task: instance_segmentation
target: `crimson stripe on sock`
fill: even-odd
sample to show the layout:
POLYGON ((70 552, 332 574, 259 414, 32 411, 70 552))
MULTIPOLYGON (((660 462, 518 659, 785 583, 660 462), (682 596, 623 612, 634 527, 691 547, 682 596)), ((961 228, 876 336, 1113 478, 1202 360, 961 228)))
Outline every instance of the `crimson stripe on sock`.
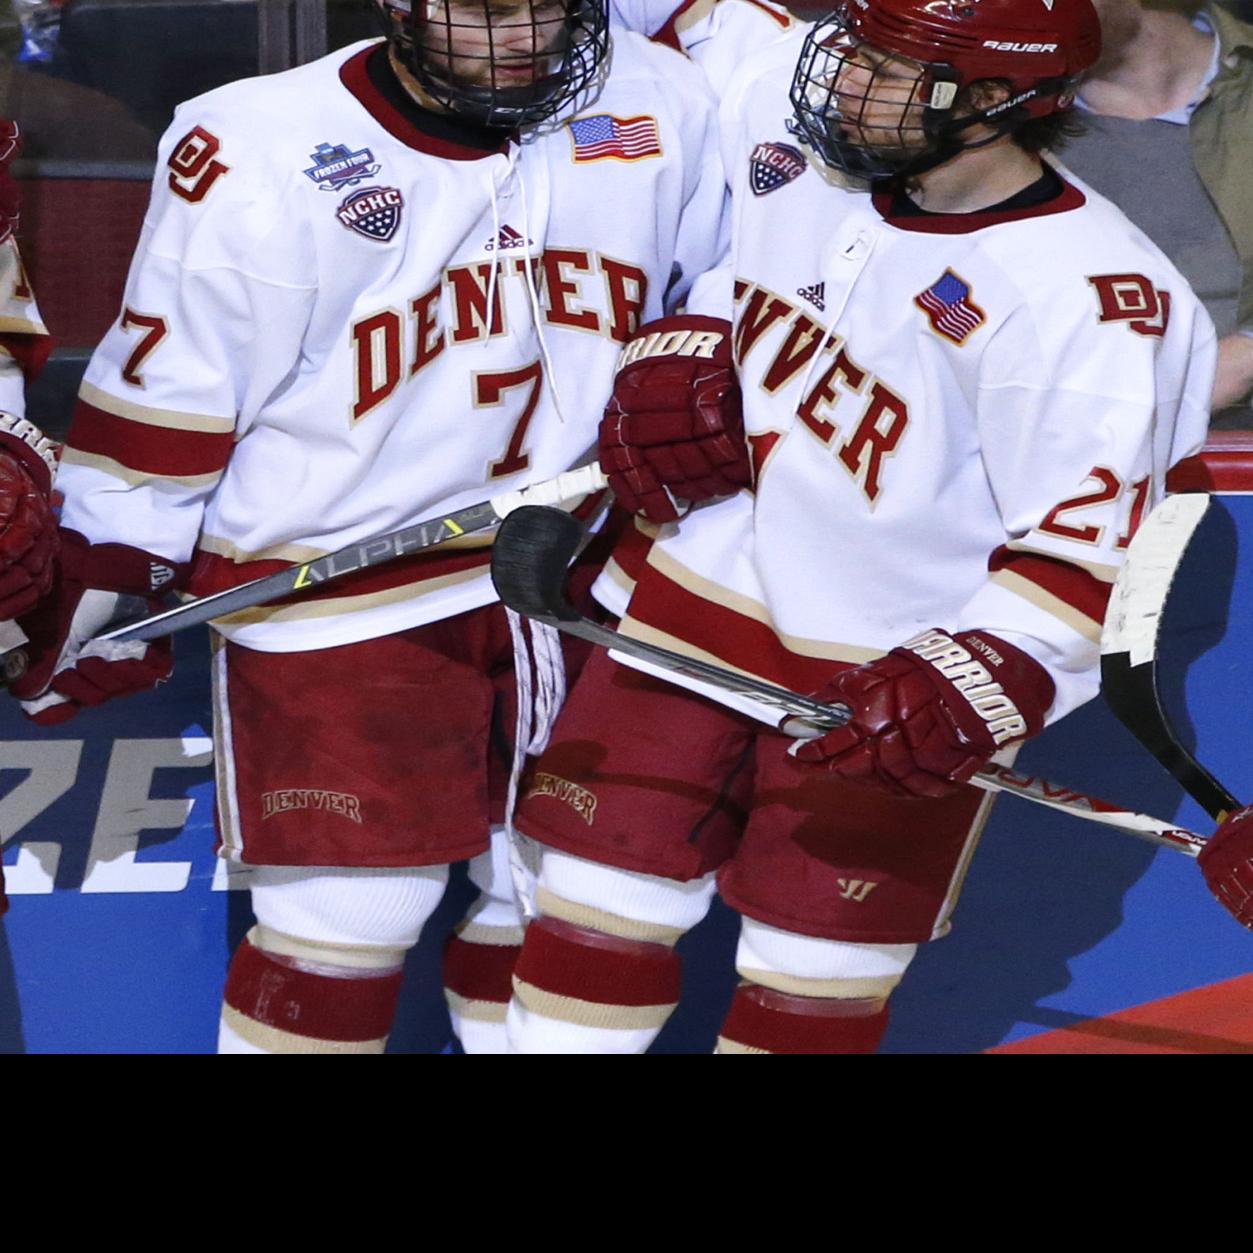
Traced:
POLYGON ((372 977, 331 977, 294 968, 257 948, 245 939, 236 951, 229 968, 224 1001, 239 1013, 267 1026, 307 1038, 346 1042, 377 1040, 391 1032, 404 972, 372 977))
POLYGON ((681 961, 675 952, 665 945, 620 939, 552 919, 540 918, 530 924, 515 973, 519 979, 547 992, 601 1004, 625 1006, 667 1005, 678 1002, 681 984, 681 961))
POLYGON ((750 984, 738 987, 720 1034, 725 1038, 747 1046, 781 1054, 869 1054, 874 1052, 887 1026, 889 1008, 885 1005, 870 1014, 863 1012, 877 1002, 842 1002, 837 1000, 791 996, 750 984), (862 1011, 851 1016, 848 1011, 856 1007, 862 1011))
POLYGON ((443 982, 446 989, 468 1000, 508 1003, 512 995, 512 975, 522 946, 469 943, 453 935, 445 948, 443 963, 443 982))

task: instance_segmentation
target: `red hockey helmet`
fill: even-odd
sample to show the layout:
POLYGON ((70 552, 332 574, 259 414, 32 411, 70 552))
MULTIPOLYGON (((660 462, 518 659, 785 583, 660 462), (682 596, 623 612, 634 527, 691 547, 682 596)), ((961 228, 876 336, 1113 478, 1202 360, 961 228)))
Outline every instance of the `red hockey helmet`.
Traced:
POLYGON ((828 164, 852 174, 872 177, 926 170, 977 144, 963 143, 962 132, 979 123, 1002 135, 1030 120, 1069 108, 1076 78, 1096 61, 1100 51, 1100 24, 1091 0, 844 0, 840 7, 816 23, 805 42, 790 92, 799 132, 828 164), (984 107, 962 94, 972 84, 989 79, 1004 85, 1005 96, 984 107))

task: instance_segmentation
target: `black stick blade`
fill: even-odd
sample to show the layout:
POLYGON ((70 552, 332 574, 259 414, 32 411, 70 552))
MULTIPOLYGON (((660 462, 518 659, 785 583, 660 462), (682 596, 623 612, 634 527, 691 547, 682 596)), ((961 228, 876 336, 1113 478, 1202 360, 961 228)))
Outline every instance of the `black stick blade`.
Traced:
POLYGON ((551 621, 575 621, 580 616, 568 602, 565 593, 568 566, 581 544, 586 528, 565 510, 547 506, 524 506, 511 512, 501 524, 494 543, 491 564, 491 576, 498 595, 505 605, 526 616, 551 621))

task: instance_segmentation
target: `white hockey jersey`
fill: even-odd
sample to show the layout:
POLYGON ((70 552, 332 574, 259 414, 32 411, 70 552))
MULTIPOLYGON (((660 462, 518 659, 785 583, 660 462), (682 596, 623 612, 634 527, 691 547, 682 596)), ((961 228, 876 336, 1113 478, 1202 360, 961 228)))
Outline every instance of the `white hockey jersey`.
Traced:
POLYGON ((11 237, 0 248, 0 411, 20 417, 25 416, 24 388, 26 380, 37 372, 50 351, 51 341, 38 309, 15 242, 11 237))
POLYGON ((682 50, 699 65, 719 96, 746 58, 784 37, 799 26, 796 18, 781 5, 765 0, 684 0, 676 6, 674 0, 610 0, 609 12, 614 22, 682 50))
MULTIPOLYGON (((1018 645, 1048 668, 1057 684, 1054 719, 1095 693, 1098 638, 1108 595, 1136 519, 1162 497, 1167 467, 1198 449, 1205 435, 1215 358, 1213 325, 1179 273, 1111 204, 1076 182, 1048 203, 999 213, 891 216, 891 198, 840 185, 790 132, 787 93, 800 44, 799 35, 766 51, 723 101, 724 155, 733 192, 732 272, 713 276, 693 294, 692 308, 727 317, 730 299, 756 487, 664 528, 657 543, 627 543, 597 584, 601 599, 624 617, 626 633, 810 692, 841 667, 875 658, 925 628, 982 628, 1018 645)), ((714 697, 773 722, 776 715, 701 687, 714 697)))
MULTIPOLYGON (((62 470, 66 523, 96 541, 126 542, 180 562, 195 558, 192 593, 203 594, 555 475, 579 463, 593 446, 620 345, 641 322, 670 313, 725 247, 725 185, 718 154, 715 107, 701 73, 674 51, 620 31, 607 80, 597 99, 490 154, 422 133, 371 81, 367 61, 377 44, 358 45, 296 70, 228 85, 182 106, 159 148, 158 176, 120 315, 87 368, 62 470)), ((288 651, 339 645, 443 618, 494 600, 483 540, 403 560, 289 604, 244 611, 220 623, 223 634, 253 648, 288 651)))

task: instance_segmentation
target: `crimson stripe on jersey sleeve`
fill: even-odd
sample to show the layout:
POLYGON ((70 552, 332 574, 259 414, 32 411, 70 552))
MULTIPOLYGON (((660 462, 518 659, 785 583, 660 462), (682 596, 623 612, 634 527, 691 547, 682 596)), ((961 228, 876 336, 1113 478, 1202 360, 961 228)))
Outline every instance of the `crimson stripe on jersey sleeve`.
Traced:
POLYGON ((643 572, 630 603, 629 618, 681 640, 727 664, 801 692, 814 692, 852 663, 826 658, 803 657, 787 649, 769 626, 691 592, 650 565, 643 572))
POLYGON ((103 456, 139 473, 177 477, 197 476, 222 470, 229 459, 233 445, 233 434, 191 431, 153 425, 116 416, 79 399, 76 404, 66 446, 81 452, 103 456))
POLYGON ((16 360, 22 370, 27 385, 34 382, 44 366, 52 350, 53 342, 49 335, 9 333, 0 334, 0 347, 16 360))
POLYGON ((1003 546, 993 552, 987 565, 991 573, 1007 570, 1027 580, 1098 624, 1103 623, 1113 585, 1103 581, 1084 569, 1059 559, 1055 560, 1035 554, 1017 552, 1003 546))

